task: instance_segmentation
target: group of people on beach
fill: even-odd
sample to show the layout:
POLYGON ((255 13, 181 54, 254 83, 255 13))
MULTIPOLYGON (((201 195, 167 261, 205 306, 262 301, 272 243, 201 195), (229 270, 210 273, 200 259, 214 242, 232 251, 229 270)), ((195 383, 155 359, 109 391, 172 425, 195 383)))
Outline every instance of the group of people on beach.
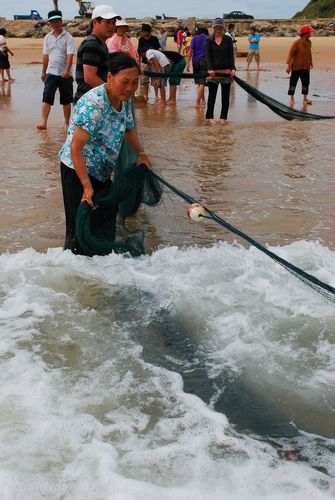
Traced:
MULTIPOLYGON (((236 38, 233 24, 225 31, 223 18, 215 18, 212 24, 213 33, 210 37, 207 28, 199 28, 190 41, 186 60, 179 46, 177 51, 166 50, 166 32, 161 28, 160 39, 152 34, 150 25, 143 23, 137 49, 126 34, 128 23, 108 5, 100 5, 94 8, 90 25, 90 34, 82 41, 77 52, 73 37, 63 28, 61 10, 49 11, 48 20, 53 30, 44 37, 41 80, 44 84, 42 103, 42 122, 36 127, 40 131, 46 129, 49 115, 58 88, 64 112, 64 125, 67 130, 67 138, 59 154, 61 162, 61 175, 66 223, 66 234, 64 248, 78 254, 83 253, 76 235, 76 213, 80 203, 85 202, 94 209, 94 193, 108 189, 112 184, 111 176, 117 163, 124 139, 137 154, 137 163, 151 169, 151 163, 140 141, 135 128, 132 104, 141 77, 144 101, 148 100, 150 82, 154 89, 157 100, 164 105, 166 101, 165 91, 168 77, 170 88, 169 102, 175 104, 176 92, 185 68, 188 72, 192 63, 195 82, 198 87, 195 106, 207 106, 206 118, 210 123, 214 123, 214 109, 218 88, 221 87, 221 105, 220 122, 225 123, 228 113, 231 84, 235 74, 236 38), (77 58, 75 75, 77 87, 74 97, 72 69, 75 54, 77 58), (205 97, 205 84, 208 88, 207 104, 205 97)), ((287 72, 291 73, 289 93, 292 101, 298 78, 302 80, 302 92, 307 100, 309 73, 312 63, 309 36, 314 31, 305 25, 300 31, 300 39, 293 44, 287 62, 287 72)), ((249 39, 250 47, 247 63, 248 68, 254 56, 259 69, 259 37, 252 28, 249 39)), ((5 33, 0 34, 0 70, 6 70, 5 55, 11 53, 5 41, 5 33)), ((115 223, 118 209, 116 205, 108 208, 111 223, 115 223)))

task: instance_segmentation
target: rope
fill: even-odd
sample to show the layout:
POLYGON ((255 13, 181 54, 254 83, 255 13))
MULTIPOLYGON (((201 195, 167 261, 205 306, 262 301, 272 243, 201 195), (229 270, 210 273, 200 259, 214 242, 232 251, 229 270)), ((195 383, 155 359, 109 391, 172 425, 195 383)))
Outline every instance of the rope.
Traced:
MULTIPOLYGON (((317 278, 279 256, 255 240, 247 234, 241 231, 237 228, 227 222, 215 213, 205 206, 201 204, 208 214, 210 219, 217 223, 239 237, 246 241, 269 257, 283 267, 288 271, 331 302, 335 303, 335 288, 321 281, 317 278)), ((200 202, 171 184, 152 170, 152 175, 159 181, 178 196, 186 202, 191 204, 200 202)))
MULTIPOLYGON (((235 75, 234 79, 238 85, 260 102, 267 106, 274 112, 286 120, 298 119, 303 121, 310 120, 335 119, 335 116, 326 116, 303 112, 293 109, 286 105, 274 99, 260 91, 235 75)), ((167 78, 172 77, 189 79, 200 78, 204 78, 209 75, 206 73, 162 73, 158 72, 144 71, 144 75, 156 78, 167 78)), ((215 76, 227 76, 227 74, 220 72, 215 72, 215 76)))

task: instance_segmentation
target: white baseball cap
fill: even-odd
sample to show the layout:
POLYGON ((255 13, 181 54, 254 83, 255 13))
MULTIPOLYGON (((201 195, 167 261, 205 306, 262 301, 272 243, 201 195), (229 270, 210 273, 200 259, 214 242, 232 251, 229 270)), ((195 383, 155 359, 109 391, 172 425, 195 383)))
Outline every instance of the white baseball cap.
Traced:
POLYGON ((92 19, 94 19, 100 17, 103 19, 107 19, 107 20, 115 18, 119 20, 123 19, 117 14, 113 11, 113 7, 109 5, 97 5, 93 10, 92 15, 92 19))
POLYGON ((117 20, 116 23, 116 27, 127 26, 129 26, 125 19, 122 18, 121 20, 117 20))

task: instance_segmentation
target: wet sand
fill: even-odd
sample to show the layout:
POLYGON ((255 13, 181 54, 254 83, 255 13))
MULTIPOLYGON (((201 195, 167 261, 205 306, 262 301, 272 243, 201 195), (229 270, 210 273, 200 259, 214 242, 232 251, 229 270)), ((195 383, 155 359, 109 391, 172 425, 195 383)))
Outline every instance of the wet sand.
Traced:
MULTIPOLYGON (((180 186, 221 214, 225 219, 264 243, 283 244, 302 239, 318 240, 330 247, 334 247, 334 207, 333 195, 335 179, 333 166, 335 121, 287 122, 253 99, 235 84, 232 89, 229 123, 223 127, 217 124, 209 128, 204 119, 204 110, 194 108, 195 88, 192 80, 185 80, 178 91, 178 106, 162 108, 155 106, 152 95, 148 105, 136 105, 139 132, 156 168, 168 179, 180 186)), ((17 82, 0 86, 1 142, 0 159, 3 173, 2 194, 3 202, 0 209, 1 251, 15 251, 30 247, 43 251, 49 247, 61 246, 63 241, 64 220, 59 175, 58 152, 65 138, 65 132, 62 128, 62 112, 56 95, 56 104, 50 115, 49 126, 47 132, 36 132, 35 127, 40 117, 40 107, 43 85, 40 80, 42 40, 28 39, 12 39, 7 42, 15 54, 11 59, 13 75, 17 82)), ((237 59, 238 75, 267 94, 283 102, 287 102, 288 78, 284 71, 286 54, 293 39, 281 38, 264 38, 262 42, 261 63, 262 71, 245 72, 245 58, 237 59)), ((312 113, 335 116, 335 95, 332 52, 335 38, 313 38, 314 69, 311 78, 312 113)), ((239 50, 246 50, 247 39, 239 39, 239 50)), ((301 108, 301 96, 298 89, 296 96, 297 108, 301 108)))

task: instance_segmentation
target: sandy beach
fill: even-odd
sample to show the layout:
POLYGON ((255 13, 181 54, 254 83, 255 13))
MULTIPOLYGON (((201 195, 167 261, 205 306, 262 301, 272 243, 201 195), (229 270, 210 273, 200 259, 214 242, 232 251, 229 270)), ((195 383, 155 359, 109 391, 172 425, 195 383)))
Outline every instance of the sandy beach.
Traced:
MULTIPOLYGON (((43 39, 12 38, 7 40, 9 45, 16 54, 11 60, 13 68, 23 64, 42 63, 42 53, 43 39)), ((261 44, 261 57, 263 62, 282 62, 284 67, 289 47, 296 38, 284 37, 263 37, 261 44)), ((317 69, 333 69, 333 56, 335 44, 335 37, 312 37, 313 51, 313 55, 317 69)), ((243 51, 247 51, 248 47, 248 42, 246 37, 238 38, 238 50, 243 51)), ((168 50, 176 50, 176 45, 170 37, 168 40, 168 50)), ((77 37, 77 45, 78 47, 82 39, 77 37)), ((132 40, 136 44, 136 38, 132 40)))

